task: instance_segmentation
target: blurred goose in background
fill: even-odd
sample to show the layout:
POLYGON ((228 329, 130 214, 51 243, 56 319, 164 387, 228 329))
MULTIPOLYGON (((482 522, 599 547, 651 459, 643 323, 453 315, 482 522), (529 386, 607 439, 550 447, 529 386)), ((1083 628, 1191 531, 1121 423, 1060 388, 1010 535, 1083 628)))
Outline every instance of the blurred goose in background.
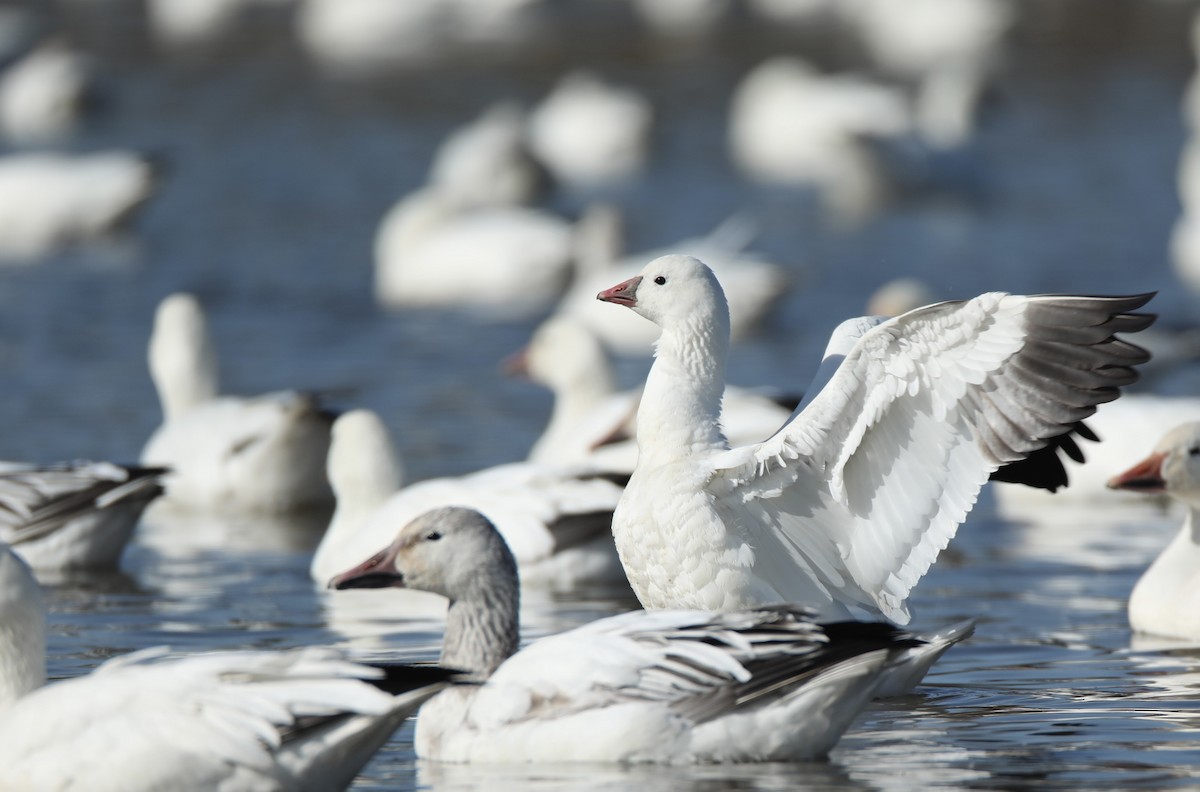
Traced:
POLYGON ((516 206, 466 206, 461 200, 437 188, 428 187, 411 194, 394 206, 382 219, 375 238, 375 297, 382 305, 433 307, 459 306, 483 309, 504 317, 524 316, 545 310, 560 296, 570 277, 574 251, 573 229, 568 221, 541 210, 516 206))
POLYGON ((0 545, 0 683, 0 787, 15 790, 61 790, 81 787, 98 792, 135 792, 156 790, 275 789, 344 789, 409 714, 444 687, 454 673, 435 668, 397 667, 388 671, 351 662, 342 652, 329 648, 208 653, 170 659, 163 648, 148 649, 109 660, 89 674, 45 686, 46 620, 42 591, 23 562, 0 545))
POLYGON ((366 73, 399 64, 427 61, 436 57, 445 46, 447 29, 451 21, 451 7, 443 0, 409 0, 399 3, 388 0, 299 0, 296 19, 298 37, 305 52, 321 66, 335 73, 351 74, 366 73))
POLYGON ((902 90, 849 74, 821 74, 798 57, 780 56, 762 63, 746 75, 734 92, 730 114, 729 139, 733 160, 746 176, 762 184, 813 188, 830 217, 837 222, 855 221, 874 212, 886 192, 886 178, 870 140, 906 135, 911 130, 911 111, 902 90))
POLYGON ((597 204, 585 212, 577 227, 576 275, 569 288, 559 301, 555 311, 581 322, 615 352, 622 355, 644 356, 650 353, 657 331, 653 324, 632 313, 615 316, 596 300, 596 293, 616 280, 634 276, 648 260, 670 253, 692 255, 707 261, 726 283, 730 284, 733 295, 729 304, 733 338, 738 339, 748 334, 770 311, 791 286, 792 279, 786 268, 746 250, 756 233, 753 222, 744 216, 731 217, 704 236, 681 240, 654 250, 625 254, 621 214, 615 207, 597 204))
POLYGON ((613 85, 588 72, 574 71, 563 76, 549 94, 531 111, 528 121, 528 137, 531 150, 559 182, 576 187, 597 187, 631 181, 645 169, 654 112, 648 99, 631 89, 613 85))
POLYGON ((0 539, 36 570, 115 567, 146 506, 163 492, 160 480, 165 468, 124 466, 106 462, 85 461, 45 466, 15 463, 0 463, 0 539))
POLYGON ((0 157, 0 260, 24 260, 46 254, 65 246, 94 240, 109 234, 152 194, 156 183, 155 169, 144 156, 130 152, 115 151, 91 154, 24 153, 0 157))
MULTIPOLYGON (((540 325, 526 348, 505 363, 508 374, 522 374, 554 392, 554 407, 547 426, 530 451, 528 461, 548 465, 582 465, 614 473, 631 474, 637 454, 634 421, 641 391, 617 391, 613 360, 598 338, 585 326, 566 315, 553 315, 540 325)), ((757 442, 769 436, 786 420, 792 408, 753 390, 728 386, 723 400, 722 425, 731 442, 757 442)))
POLYGON ((514 102, 499 102, 489 107, 476 119, 447 136, 438 147, 431 164, 428 181, 430 186, 467 206, 482 205, 523 205, 532 202, 547 184, 545 172, 532 156, 525 142, 525 113, 514 102))
POLYGON ((906 597, 956 532, 991 473, 1037 452, 1137 379, 1134 367, 1148 359, 1144 350, 1113 337, 1149 326, 1154 315, 1132 313, 1152 297, 1023 296, 989 292, 970 301, 938 303, 888 320, 861 320, 857 332, 838 332, 801 406, 777 433, 763 443, 732 449, 720 430, 720 403, 729 344, 729 315, 721 285, 711 270, 695 258, 673 255, 650 261, 639 275, 598 294, 599 299, 630 308, 663 328, 638 412, 639 462, 614 514, 613 531, 625 570, 641 603, 648 608, 692 607, 727 610, 780 601, 802 602, 817 609, 823 618, 846 618, 859 610, 907 623, 906 597))
POLYGON ((21 146, 62 142, 71 136, 77 126, 92 84, 90 66, 86 58, 57 40, 43 44, 0 73, 0 135, 9 142, 21 146))
POLYGON ((723 615, 696 611, 635 612, 604 619, 539 641, 518 652, 518 566, 493 525, 475 510, 443 508, 424 514, 403 527, 392 543, 361 564, 330 581, 335 588, 413 587, 437 593, 449 599, 441 664, 470 672, 483 686, 445 691, 424 706, 417 723, 415 750, 421 759, 456 762, 654 762, 669 763, 807 760, 824 757, 870 699, 882 671, 895 656, 922 642, 884 623, 815 624, 807 610, 782 604, 723 615))
POLYGON ((1016 20, 1017 10, 1011 0, 911 0, 900 5, 889 0, 850 0, 839 5, 839 10, 877 64, 885 73, 916 82, 915 120, 920 133, 930 145, 941 148, 958 147, 969 141, 974 131, 979 102, 999 63, 1004 38, 1016 20))
POLYGON ((177 293, 166 297, 158 307, 149 348, 149 367, 163 410, 163 424, 151 435, 142 452, 142 465, 170 467, 163 503, 187 509, 234 513, 254 512, 281 513, 308 507, 330 506, 333 496, 324 472, 333 416, 309 394, 285 390, 254 397, 220 396, 216 353, 200 303, 191 294, 177 293))
POLYGON ((521 463, 502 465, 463 476, 424 480, 401 488, 403 471, 393 443, 379 416, 368 410, 354 410, 337 418, 329 455, 329 476, 338 500, 334 516, 313 558, 310 573, 321 584, 391 541, 397 528, 434 507, 460 505, 479 509, 505 526, 505 537, 520 565, 525 583, 555 589, 567 589, 584 582, 623 583, 624 576, 613 546, 610 528, 611 514, 622 488, 608 478, 585 471, 521 463))
POLYGON ((1168 431, 1145 459, 1112 478, 1108 483, 1110 488, 1132 492, 1167 495, 1187 507, 1184 521, 1178 533, 1137 582, 1131 594, 1128 608, 1130 624, 1134 631, 1193 641, 1200 640, 1200 523, 1196 520, 1200 505, 1200 421, 1192 420, 1168 431))

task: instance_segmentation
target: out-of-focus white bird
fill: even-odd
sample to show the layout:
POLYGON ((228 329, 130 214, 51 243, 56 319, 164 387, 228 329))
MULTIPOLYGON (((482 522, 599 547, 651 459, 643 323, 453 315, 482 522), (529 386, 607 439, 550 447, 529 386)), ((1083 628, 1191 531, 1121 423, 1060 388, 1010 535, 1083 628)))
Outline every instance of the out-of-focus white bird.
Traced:
POLYGON ((314 506, 328 506, 333 496, 324 472, 333 416, 311 395, 294 391, 280 391, 254 397, 220 396, 216 355, 202 307, 193 295, 178 293, 166 297, 158 307, 149 347, 149 366, 165 416, 162 424, 147 441, 141 457, 142 464, 169 467, 164 504, 191 510, 242 513, 250 512, 279 513, 314 506))
POLYGON ((0 462, 0 538, 35 569, 44 570, 108 567, 116 565, 146 506, 164 492, 159 481, 166 469, 125 466, 104 462, 74 462, 48 466, 0 462))
POLYGON ((571 223, 546 211, 516 206, 471 206, 437 188, 424 188, 400 201, 383 217, 375 237, 375 297, 386 306, 465 306, 488 310, 499 316, 523 316, 547 309, 561 293, 570 277, 575 246, 571 223))
POLYGON ((525 141, 525 113, 513 102, 500 102, 489 107, 475 120, 456 130, 442 141, 431 163, 428 184, 465 205, 518 205, 530 203, 545 185, 545 173, 532 156, 525 141))
POLYGON ((591 187, 626 182, 639 175, 644 168, 649 148, 653 111, 648 99, 634 90, 613 85, 588 72, 575 71, 563 76, 550 93, 531 111, 528 122, 528 137, 531 150, 560 182, 580 187, 591 187))
POLYGON ((74 132, 84 108, 88 93, 92 88, 90 65, 84 56, 70 49, 60 42, 49 42, 40 46, 0 73, 0 135, 16 145, 31 145, 62 142, 74 132))
POLYGON ((624 582, 609 530, 611 513, 620 496, 621 487, 609 479, 586 470, 518 463, 502 465, 462 476, 426 480, 402 487, 402 467, 386 428, 375 413, 359 409, 340 416, 335 424, 329 458, 329 475, 338 499, 333 519, 314 556, 310 571, 320 584, 382 547, 393 537, 397 528, 432 508, 457 504, 482 510, 505 526, 505 536, 517 559, 526 583, 552 589, 568 589, 582 582, 624 582))
POLYGON ((155 186, 155 169, 145 157, 134 153, 114 151, 105 153, 74 155, 43 153, 12 154, 0 158, 0 261, 27 260, 71 244, 84 242, 109 234, 143 202, 151 195, 155 186))
POLYGON ((870 140, 902 136, 911 130, 911 111, 902 90, 849 74, 822 75, 804 61, 793 57, 776 57, 761 64, 744 77, 734 93, 730 115, 729 138, 733 160, 749 178, 764 184, 813 188, 833 217, 839 220, 854 220, 870 213, 881 201, 887 186, 882 167, 870 145, 870 140))

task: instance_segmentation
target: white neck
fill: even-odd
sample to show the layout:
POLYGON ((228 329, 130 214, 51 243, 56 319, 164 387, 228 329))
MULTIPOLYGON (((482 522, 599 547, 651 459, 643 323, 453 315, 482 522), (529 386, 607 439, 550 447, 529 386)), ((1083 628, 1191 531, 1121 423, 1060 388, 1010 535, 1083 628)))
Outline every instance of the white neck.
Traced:
POLYGON ((639 448, 639 463, 655 464, 699 452, 728 448, 728 444, 720 426, 721 405, 725 382, 726 361, 729 343, 728 324, 708 322, 696 318, 664 330, 656 345, 655 361, 648 376, 637 417, 637 433, 639 448))
MULTIPOLYGON (((551 417, 544 432, 531 451, 530 460, 537 462, 553 462, 561 458, 565 449, 570 448, 578 437, 580 427, 586 425, 587 419, 597 411, 616 391, 615 376, 609 361, 600 356, 590 370, 554 387, 554 402, 551 417)), ((587 449, 579 449, 583 454, 587 449)))
POLYGON ((43 685, 45 680, 46 636, 44 603, 40 587, 26 566, 5 547, 0 544, 0 647, 0 709, 10 706, 23 696, 43 685))
POLYGON ((156 322, 149 350, 149 364, 151 375, 157 389, 165 420, 174 418, 201 404, 211 401, 217 397, 219 384, 215 349, 209 336, 203 315, 173 316, 172 320, 156 322))

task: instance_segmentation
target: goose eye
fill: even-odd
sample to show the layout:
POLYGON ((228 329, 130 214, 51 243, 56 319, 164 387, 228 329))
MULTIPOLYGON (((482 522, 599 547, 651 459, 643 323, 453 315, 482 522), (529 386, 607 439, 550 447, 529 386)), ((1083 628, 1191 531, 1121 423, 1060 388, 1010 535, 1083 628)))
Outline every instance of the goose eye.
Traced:
POLYGON ((666 282, 666 277, 661 275, 654 278, 654 283, 658 285, 664 285, 666 282))
POLYGON ((1188 448, 1188 455, 1194 457, 1200 454, 1200 446, 1193 446, 1188 448))
POLYGON ((442 533, 437 531, 433 531, 425 535, 424 539, 427 541, 439 541, 442 537, 442 533))

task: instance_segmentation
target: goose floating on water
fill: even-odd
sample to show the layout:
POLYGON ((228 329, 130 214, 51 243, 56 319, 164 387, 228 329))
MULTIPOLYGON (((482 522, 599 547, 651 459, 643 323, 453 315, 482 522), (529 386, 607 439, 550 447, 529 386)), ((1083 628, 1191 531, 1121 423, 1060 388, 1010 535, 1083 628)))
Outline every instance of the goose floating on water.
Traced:
POLYGON ((148 792, 165 789, 201 792, 218 789, 343 789, 411 712, 442 688, 455 674, 445 669, 397 667, 388 672, 351 662, 342 652, 329 648, 271 651, 214 652, 170 659, 160 647, 111 659, 85 676, 45 685, 46 616, 40 588, 23 562, 0 545, 0 621, 5 627, 0 644, 0 788, 16 790, 62 790, 86 788, 95 792, 148 792))
POLYGON ((159 480, 167 469, 159 467, 124 466, 106 462, 76 462, 45 466, 15 463, 0 463, 0 538, 36 570, 112 567, 116 565, 146 506, 164 492, 159 480))
POLYGON ((393 443, 379 415, 367 410, 355 410, 338 417, 334 425, 328 471, 338 499, 334 516, 315 554, 309 571, 321 584, 392 540, 397 528, 433 508, 452 504, 480 509, 503 526, 507 541, 521 566, 524 582, 554 589, 566 589, 583 582, 624 583, 624 576, 611 539, 611 514, 621 494, 621 486, 609 478, 581 468, 515 463, 497 466, 463 476, 430 479, 402 487, 403 471, 393 443))
POLYGON ((332 493, 324 472, 333 417, 312 395, 294 391, 280 391, 253 397, 219 396, 216 355, 202 307, 193 295, 178 292, 165 298, 158 307, 149 348, 149 367, 163 408, 164 422, 146 442, 140 461, 145 465, 170 467, 163 502, 187 510, 239 513, 280 513, 332 504, 332 493))
POLYGON ((413 587, 441 594, 449 600, 441 664, 468 671, 483 685, 446 691, 425 704, 418 718, 414 748, 421 759, 455 762, 595 762, 672 763, 810 760, 824 756, 871 698, 882 671, 896 656, 923 642, 880 621, 818 625, 804 608, 778 604, 730 614, 693 611, 634 612, 608 618, 536 642, 519 652, 517 565, 499 533, 485 517, 470 509, 443 508, 424 514, 404 527, 387 548, 329 582, 335 588, 413 587))
POLYGON ((1134 492, 1167 494, 1187 507, 1185 520, 1176 536, 1141 577, 1133 589, 1128 606, 1130 624, 1135 631, 1189 640, 1200 640, 1200 520, 1200 422, 1194 421, 1180 425, 1168 432, 1145 459, 1109 480, 1109 487, 1134 492))

